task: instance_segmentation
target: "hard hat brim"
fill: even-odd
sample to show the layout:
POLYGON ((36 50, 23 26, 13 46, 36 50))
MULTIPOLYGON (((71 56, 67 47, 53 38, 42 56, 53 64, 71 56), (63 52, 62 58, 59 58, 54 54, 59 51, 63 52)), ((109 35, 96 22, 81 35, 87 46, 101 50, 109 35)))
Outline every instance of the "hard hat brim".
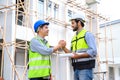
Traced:
POLYGON ((50 23, 46 22, 43 24, 38 26, 49 25, 49 24, 50 23))
POLYGON ((46 22, 42 25, 49 25, 49 22, 46 22))

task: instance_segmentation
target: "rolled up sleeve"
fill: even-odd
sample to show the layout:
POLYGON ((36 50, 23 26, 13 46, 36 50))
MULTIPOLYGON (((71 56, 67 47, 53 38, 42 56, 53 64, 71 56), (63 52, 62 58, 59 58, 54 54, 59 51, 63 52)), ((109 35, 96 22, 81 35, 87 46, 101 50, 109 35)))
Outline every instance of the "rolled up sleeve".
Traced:
POLYGON ((95 57, 97 55, 97 51, 95 38, 93 34, 89 32, 87 32, 85 36, 85 39, 89 47, 87 51, 87 52, 91 57, 95 57))

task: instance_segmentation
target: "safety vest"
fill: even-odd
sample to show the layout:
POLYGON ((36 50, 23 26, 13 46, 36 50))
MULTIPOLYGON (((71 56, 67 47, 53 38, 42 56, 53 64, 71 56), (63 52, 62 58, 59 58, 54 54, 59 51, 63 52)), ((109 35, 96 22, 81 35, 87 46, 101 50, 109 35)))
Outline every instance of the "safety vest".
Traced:
POLYGON ((88 46, 85 40, 85 34, 87 31, 83 29, 82 31, 77 34, 79 35, 75 35, 72 40, 71 42, 72 46, 71 44, 72 51, 74 51, 86 49, 88 48, 88 46))
MULTIPOLYGON (((85 35, 87 31, 83 29, 84 30, 80 30, 82 31, 80 32, 72 38, 71 45, 71 50, 74 52, 78 52, 78 53, 82 52, 86 52, 88 48, 89 48, 87 42, 86 44, 85 35)), ((72 64, 74 68, 81 69, 93 68, 95 65, 95 58, 84 58, 80 59, 72 59, 72 64)))
MULTIPOLYGON (((28 78, 34 78, 45 77, 50 75, 50 70, 51 72, 50 67, 51 63, 50 62, 50 56, 48 55, 43 55, 39 53, 35 52, 32 52, 29 48, 29 65, 28 78)), ((49 47, 48 43, 46 44, 44 44, 42 40, 36 37, 35 38, 35 39, 39 40, 40 43, 47 46, 48 47, 49 47)))

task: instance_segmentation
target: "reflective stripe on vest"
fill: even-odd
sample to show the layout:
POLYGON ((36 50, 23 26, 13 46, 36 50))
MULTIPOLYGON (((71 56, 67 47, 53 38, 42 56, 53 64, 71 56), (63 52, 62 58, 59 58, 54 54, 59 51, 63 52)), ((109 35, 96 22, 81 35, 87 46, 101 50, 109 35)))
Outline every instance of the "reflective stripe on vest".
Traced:
POLYGON ((29 61, 30 62, 38 60, 49 60, 49 57, 41 58, 42 57, 38 57, 36 58, 30 58, 29 61))
MULTIPOLYGON (((43 55, 39 54, 41 53, 33 52, 29 49, 29 65, 28 78, 32 78, 45 77, 50 75, 51 71, 50 67, 51 65, 50 60, 50 56, 48 55, 44 56, 46 55, 43 55)), ((48 47, 50 46, 48 44, 44 44, 42 40, 36 37, 34 38, 36 39, 42 44, 47 46, 48 47)))
POLYGON ((82 59, 78 59, 74 61, 76 62, 81 62, 86 61, 95 60, 95 58, 84 58, 82 59))
POLYGON ((34 70, 43 69, 50 68, 50 66, 31 66, 30 65, 29 70, 34 70))

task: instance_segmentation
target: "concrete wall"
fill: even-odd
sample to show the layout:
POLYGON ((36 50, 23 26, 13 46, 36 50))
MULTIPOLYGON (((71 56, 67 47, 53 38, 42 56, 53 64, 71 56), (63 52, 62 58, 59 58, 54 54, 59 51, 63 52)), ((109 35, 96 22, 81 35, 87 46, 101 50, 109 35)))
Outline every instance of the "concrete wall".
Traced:
POLYGON ((115 74, 115 80, 120 80, 120 66, 116 66, 115 68, 114 66, 115 72, 114 76, 115 74))
POLYGON ((16 29, 16 39, 25 40, 29 41, 35 36, 34 33, 31 28, 29 28, 21 26, 18 25, 16 29))
MULTIPOLYGON (((102 25, 100 29, 100 39, 101 37, 100 42, 100 53, 99 51, 100 58, 102 61, 106 61, 106 55, 104 54, 107 54, 108 58, 107 58, 109 62, 107 63, 109 64, 108 67, 112 67, 111 66, 115 69, 113 69, 114 73, 114 77, 115 79, 113 80, 119 80, 119 76, 120 78, 119 74, 119 70, 118 70, 120 67, 120 49, 119 44, 120 46, 119 40, 120 42, 120 37, 118 37, 119 32, 120 30, 120 26, 119 28, 120 24, 120 20, 118 20, 114 21, 108 23, 110 24, 107 23, 103 25, 106 25, 106 27, 102 25), (106 38, 106 40, 107 40, 105 44, 105 36, 106 38), (105 29, 106 31, 106 36, 105 35, 105 29), (112 36, 112 40, 111 42, 111 38, 112 36), (113 63, 114 60, 114 65, 113 63), (112 23, 114 22, 114 24, 112 23), (113 25, 110 25, 111 24, 113 25), (107 26, 108 25, 110 26, 107 26)), ((107 71, 105 70, 107 69, 102 67, 102 70, 105 71, 107 71)), ((112 74, 111 78, 113 76, 112 74)), ((109 77, 110 79, 110 74, 109 77)))
MULTIPOLYGON (((111 26, 111 30, 109 25, 108 27, 107 25, 106 30, 106 38, 107 40, 106 45, 107 49, 106 47, 107 51, 106 49, 108 56, 108 57, 112 62, 113 57, 114 59, 116 64, 117 63, 118 65, 119 62, 118 61, 120 57, 120 48, 119 47, 120 43, 119 45, 120 38, 118 36, 120 28, 119 25, 120 27, 120 23, 112 25, 111 26), (112 36, 112 42, 111 39, 111 34, 112 36), (113 56, 112 53, 112 49, 113 51, 113 56)), ((101 45, 100 50, 101 48, 100 53, 102 58, 105 58, 105 26, 104 28, 100 28, 100 35, 101 39, 100 42, 101 42, 100 47, 101 45)))

